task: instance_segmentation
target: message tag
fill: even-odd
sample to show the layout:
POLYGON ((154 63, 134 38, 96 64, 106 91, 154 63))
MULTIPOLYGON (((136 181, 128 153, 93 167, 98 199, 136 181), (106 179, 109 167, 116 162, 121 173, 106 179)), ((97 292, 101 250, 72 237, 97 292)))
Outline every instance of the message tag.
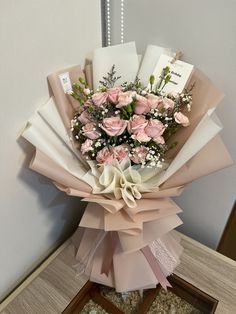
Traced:
POLYGON ((72 91, 72 87, 69 75, 69 72, 67 72, 60 74, 59 77, 61 84, 65 93, 70 93, 72 91))
POLYGON ((162 54, 159 59, 154 70, 153 74, 155 77, 157 82, 156 86, 159 83, 163 69, 168 66, 170 70, 170 74, 171 76, 170 80, 165 86, 162 90, 166 93, 172 93, 170 92, 180 93, 183 91, 189 80, 193 71, 194 66, 185 62, 178 60, 177 60, 173 63, 171 63, 172 59, 170 56, 162 54))

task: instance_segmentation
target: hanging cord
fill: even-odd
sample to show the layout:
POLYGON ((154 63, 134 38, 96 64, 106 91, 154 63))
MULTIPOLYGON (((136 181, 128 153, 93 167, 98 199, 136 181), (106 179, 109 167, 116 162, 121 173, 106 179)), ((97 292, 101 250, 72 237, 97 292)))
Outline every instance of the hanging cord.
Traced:
POLYGON ((180 60, 183 55, 184 54, 180 51, 176 53, 175 54, 175 55, 172 60, 171 63, 173 64, 178 60, 180 60))
POLYGON ((121 0, 120 3, 121 10, 120 13, 120 39, 122 45, 124 42, 124 0, 121 0))
POLYGON ((110 11, 110 0, 106 0, 106 31, 107 39, 106 37, 107 42, 107 46, 110 46, 111 44, 111 26, 110 11))

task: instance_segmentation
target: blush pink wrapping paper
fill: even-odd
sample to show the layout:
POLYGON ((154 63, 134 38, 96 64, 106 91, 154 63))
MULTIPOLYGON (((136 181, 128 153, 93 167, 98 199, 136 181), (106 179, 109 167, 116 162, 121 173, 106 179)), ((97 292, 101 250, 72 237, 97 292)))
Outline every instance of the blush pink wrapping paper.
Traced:
POLYGON ((67 171, 53 161, 44 154, 38 150, 36 150, 35 154, 30 164, 30 168, 36 171, 49 178, 53 181, 55 181, 58 187, 63 186, 69 188, 67 189, 71 188, 79 192, 81 197, 85 197, 90 195, 92 190, 91 187, 84 182, 80 180, 72 175, 67 171))
POLYGON ((72 83, 77 81, 79 77, 84 77, 84 74, 80 66, 76 66, 69 68, 53 73, 48 76, 48 80, 57 105, 58 110, 61 116, 63 122, 67 130, 68 129, 70 128, 70 122, 73 117, 75 108, 78 108, 78 102, 74 100, 74 98, 64 93, 61 84, 59 77, 60 74, 68 72, 72 83))
POLYGON ((172 158, 180 151, 186 141, 190 136, 202 118, 207 112, 210 109, 216 107, 220 103, 224 96, 224 94, 216 88, 210 80, 199 70, 195 69, 188 86, 192 86, 192 84, 195 84, 192 92, 194 101, 191 111, 187 115, 191 122, 189 127, 185 128, 181 128, 175 135, 171 137, 170 144, 177 141, 178 145, 174 149, 170 150, 168 156, 172 158))
MULTIPOLYGON (((113 287, 116 287, 117 292, 122 292, 139 289, 148 288, 153 288, 159 283, 145 257, 140 250, 129 253, 124 253, 119 245, 116 247, 116 251, 113 257, 113 265, 108 275, 102 274, 101 269, 104 257, 109 251, 109 244, 106 238, 101 243, 99 247, 94 254, 90 263, 88 264, 85 272, 89 275, 91 280, 113 287)), ((176 266, 180 263, 178 256, 182 253, 182 248, 179 244, 179 240, 177 236, 170 233, 160 238, 160 242, 168 248, 168 259, 173 260, 172 264, 176 266)), ((80 259, 87 254, 88 248, 90 248, 95 240, 97 235, 95 231, 89 232, 89 228, 84 231, 87 235, 82 239, 81 243, 86 243, 86 245, 78 246, 77 258, 80 259)), ((167 276, 174 270, 168 267, 168 262, 164 272, 167 276)))
POLYGON ((87 64, 85 66, 85 71, 86 81, 88 85, 92 90, 93 87, 93 77, 92 68, 92 64, 91 62, 87 62, 87 64))
POLYGON ((210 174, 220 169, 231 166, 234 163, 226 148, 220 136, 218 134, 192 158, 172 176, 163 184, 162 188, 166 189, 180 185, 185 185, 200 177, 210 174))

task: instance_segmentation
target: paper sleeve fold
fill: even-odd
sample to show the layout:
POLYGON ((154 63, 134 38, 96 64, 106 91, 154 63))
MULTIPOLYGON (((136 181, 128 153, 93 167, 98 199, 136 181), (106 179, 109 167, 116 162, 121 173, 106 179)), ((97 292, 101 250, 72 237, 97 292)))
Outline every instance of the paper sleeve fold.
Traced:
MULTIPOLYGON (((89 276, 91 280, 108 286, 115 287, 117 292, 123 292, 142 289, 154 288, 159 282, 152 271, 150 266, 143 254, 139 250, 134 252, 126 253, 123 252, 121 246, 118 245, 113 256, 113 264, 107 276, 101 273, 102 266, 104 258, 111 248, 107 236, 101 241, 99 246, 96 251, 92 250, 91 254, 93 257, 87 265, 85 272, 89 276)), ((179 257, 182 251, 182 248, 179 243, 179 239, 173 234, 169 233, 153 243, 151 248, 156 255, 157 260, 165 274, 167 276, 172 273, 173 269, 179 264, 179 257)), ((88 247, 91 248, 94 242, 97 242, 98 232, 92 231, 86 229, 86 238, 83 238, 83 243, 88 244, 85 246, 80 246, 78 250, 79 254, 79 260, 88 254, 88 247)))
POLYGON ((69 187, 79 191, 85 192, 84 196, 86 195, 90 195, 91 191, 91 187, 82 181, 75 177, 51 159, 46 155, 37 149, 34 156, 31 161, 30 166, 31 169, 49 178, 53 181, 55 181, 58 185, 69 187))
POLYGON ((174 158, 181 149, 193 132, 200 122, 210 109, 215 108, 220 103, 224 96, 224 94, 219 90, 215 86, 200 70, 196 69, 193 74, 189 83, 189 87, 194 84, 194 87, 192 91, 193 103, 191 111, 187 114, 191 125, 186 128, 181 128, 177 133, 173 135, 169 141, 169 144, 176 142, 179 144, 175 148, 170 150, 168 154, 168 158, 174 158))
POLYGON ((124 252, 129 252, 138 250, 147 245, 156 239, 160 238, 161 236, 165 234, 182 224, 182 222, 180 218, 176 215, 172 215, 167 217, 166 217, 152 221, 147 222, 143 224, 143 232, 136 235, 135 237, 131 234, 127 233, 124 231, 119 231, 118 233, 121 244, 121 246, 124 252))
POLYGON ((195 155, 185 164, 173 175, 163 184, 162 189, 169 189, 176 186, 181 185, 185 185, 200 177, 208 175, 214 172, 232 165, 233 161, 220 136, 217 135, 195 155))

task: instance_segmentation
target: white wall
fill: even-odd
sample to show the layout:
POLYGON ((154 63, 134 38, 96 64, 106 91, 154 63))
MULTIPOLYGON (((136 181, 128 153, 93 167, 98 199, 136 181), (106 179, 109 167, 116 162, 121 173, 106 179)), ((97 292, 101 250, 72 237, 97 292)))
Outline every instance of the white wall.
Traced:
MULTIPOLYGON (((236 104, 236 38, 235 34, 236 26, 235 14, 236 10, 236 0, 180 0, 176 1, 170 0, 125 0, 124 29, 126 43, 135 39, 139 52, 144 53, 147 44, 154 44, 172 48, 177 51, 183 50, 185 59, 194 64, 208 75, 221 90, 225 92, 226 97, 217 111, 224 125, 222 136, 234 160, 236 160, 235 130, 236 104)), ((198 180, 188 186, 182 196, 175 201, 185 210, 181 216, 185 224, 179 229, 190 236, 214 248, 217 246, 235 199, 236 183, 236 166, 227 169, 198 180)), ((119 1, 112 0, 112 43, 120 43, 120 12, 119 1)))
POLYGON ((15 285, 17 281, 21 280, 50 250, 54 246, 71 233, 77 225, 82 210, 82 206, 77 199, 67 197, 56 190, 48 180, 27 169, 28 154, 33 149, 24 141, 16 139, 25 122, 38 106, 47 101, 49 96, 46 78, 47 74, 65 67, 77 64, 82 64, 86 53, 101 45, 101 28, 100 1, 88 0, 70 0, 66 1, 58 0, 0 0, 0 7, 0 134, 0 197, 1 201, 0 218, 0 299, 4 297, 15 285))

